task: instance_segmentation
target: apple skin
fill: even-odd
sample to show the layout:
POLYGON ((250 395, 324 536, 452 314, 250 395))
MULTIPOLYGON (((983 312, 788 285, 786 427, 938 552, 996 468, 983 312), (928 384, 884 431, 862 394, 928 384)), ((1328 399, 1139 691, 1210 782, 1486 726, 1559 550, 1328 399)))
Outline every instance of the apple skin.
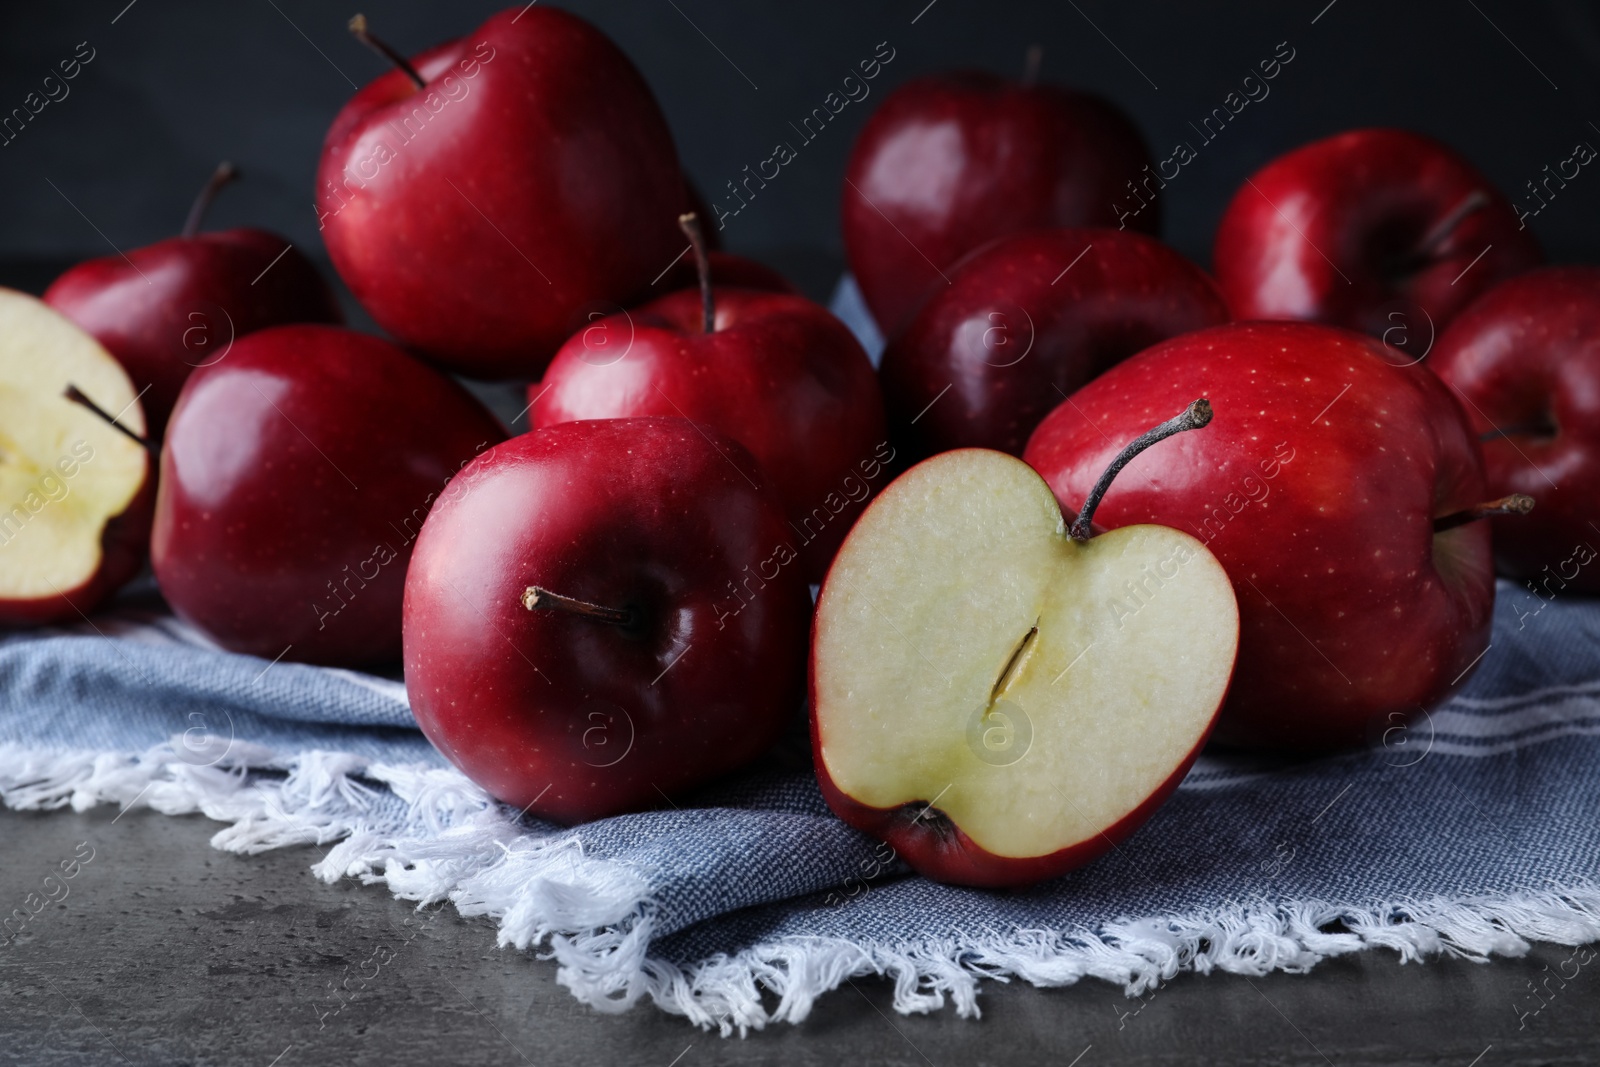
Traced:
MULTIPOLYGON (((713 250, 708 253, 713 287, 728 287, 800 295, 799 290, 779 272, 758 261, 734 254, 713 250)), ((624 308, 617 306, 611 314, 602 306, 588 309, 583 318, 586 322, 567 340, 569 345, 577 341, 591 347, 590 360, 597 358, 592 346, 617 342, 620 349, 632 335, 631 327, 612 334, 611 327, 628 323, 624 308), (613 315, 619 316, 617 321, 606 323, 613 315)), ((694 263, 681 260, 646 291, 646 297, 636 303, 644 303, 684 289, 697 289, 698 277, 694 263)), ((526 394, 530 411, 544 390, 543 380, 531 382, 527 387, 526 394)))
POLYGON ((534 378, 594 302, 625 302, 646 288, 683 247, 675 221, 688 196, 666 121, 643 78, 616 45, 588 23, 571 14, 542 5, 500 12, 473 33, 425 52, 413 62, 428 84, 420 91, 397 69, 380 76, 356 94, 337 116, 324 142, 318 175, 317 208, 333 263, 360 303, 387 332, 444 368, 475 378, 534 378), (412 117, 418 107, 431 114, 424 125, 412 117))
MULTIPOLYGON (((841 219, 848 260, 867 304, 886 336, 896 334, 928 293, 963 255, 995 238, 1023 230, 1068 226, 1115 226, 1119 223, 1116 206, 1126 187, 1153 160, 1137 128, 1121 110, 1103 99, 1053 86, 1017 84, 984 72, 960 71, 912 80, 888 95, 866 123, 851 152, 842 194, 841 219)), ((1159 205, 1135 217, 1134 226, 1152 234, 1159 230, 1159 205)))
POLYGON ((1151 345, 1176 335, 1228 321, 1228 310, 1212 279, 1178 253, 1148 236, 1126 230, 1060 229, 1017 234, 991 242, 948 271, 952 283, 933 292, 903 333, 888 345, 879 371, 893 440, 916 459, 958 447, 987 447, 1020 456, 1032 429, 1066 396, 1114 364, 1151 345))
POLYGON ((312 263, 281 236, 259 229, 240 228, 167 239, 120 255, 90 259, 66 271, 45 291, 44 300, 99 340, 124 366, 142 398, 150 440, 159 442, 182 385, 195 367, 224 358, 230 341, 266 327, 300 322, 338 324, 344 320, 334 293, 312 263))
POLYGON ((336 327, 304 325, 271 328, 239 339, 225 360, 194 371, 179 397, 162 457, 150 558, 159 584, 172 609, 229 651, 326 665, 356 667, 393 662, 400 656, 401 608, 406 561, 430 503, 466 461, 506 437, 498 421, 459 385, 383 340, 336 327))
POLYGON ((1587 547, 1592 562, 1600 517, 1600 268, 1589 266, 1546 267, 1504 282, 1479 298, 1451 323, 1426 364, 1463 397, 1474 428, 1481 434, 1546 418, 1554 422, 1554 434, 1519 433, 1482 441, 1490 497, 1525 492, 1538 502, 1531 514, 1491 519, 1497 565, 1503 574, 1529 582, 1539 580, 1544 595, 1553 596, 1563 589, 1600 594, 1600 568, 1585 566, 1576 549, 1587 547), (1570 578, 1560 572, 1575 561, 1581 566, 1570 578))
POLYGON ((1121 444, 1195 396, 1208 396, 1216 415, 1204 432, 1180 435, 1128 463, 1095 515, 1106 528, 1153 522, 1192 532, 1218 557, 1234 584, 1240 612, 1239 663, 1214 736, 1228 744, 1312 753, 1361 744, 1386 725, 1440 703, 1459 688, 1488 644, 1494 593, 1488 526, 1478 521, 1435 535, 1431 521, 1486 500, 1483 461, 1462 407, 1436 377, 1368 336, 1300 323, 1243 323, 1210 328, 1166 341, 1109 370, 1051 413, 1034 433, 1022 457, 1047 480, 1065 509, 1075 509, 1121 444))
POLYGON ((808 575, 819 581, 850 526, 865 507, 875 486, 865 472, 889 460, 881 394, 870 361, 846 326, 820 306, 798 296, 733 289, 714 290, 716 331, 704 334, 701 293, 685 289, 598 325, 571 339, 551 363, 529 420, 536 429, 576 420, 644 416, 679 416, 720 431, 750 449, 782 496, 808 575), (603 351, 592 344, 602 326, 609 346, 603 351))
POLYGON ((464 774, 502 801, 565 824, 664 805, 673 794, 735 769, 766 751, 800 708, 811 599, 796 566, 772 566, 774 547, 792 541, 780 499, 750 455, 730 438, 675 417, 567 422, 517 437, 484 453, 457 477, 424 526, 407 580, 405 602, 405 675, 414 713, 425 734, 464 774), (559 612, 525 610, 521 596, 533 584, 579 599, 642 613, 645 622, 637 632, 559 612), (747 603, 734 598, 729 586, 759 572, 758 578, 747 603))
POLYGON ((1295 319, 1347 327, 1387 338, 1420 332, 1431 341, 1470 300, 1501 280, 1537 265, 1543 257, 1531 232, 1523 229, 1509 201, 1469 162, 1438 141, 1406 130, 1374 128, 1346 132, 1302 146, 1266 164, 1237 191, 1214 238, 1213 270, 1236 319, 1295 319), (1476 192, 1487 198, 1485 207, 1467 216, 1426 255, 1412 254, 1424 237, 1476 192))
MULTIPOLYGON (((1147 821, 1174 792, 1204 748, 1204 738, 1172 775, 1138 807, 1096 836, 1074 846, 1034 858, 1001 857, 984 850, 940 812, 920 801, 885 810, 860 803, 837 789, 821 760, 816 763, 817 779, 826 804, 842 821, 889 844, 916 872, 942 883, 983 888, 1023 887, 1063 875, 1094 860, 1128 838, 1147 821)), ((814 715, 811 728, 814 752, 819 749, 818 729, 814 715)))

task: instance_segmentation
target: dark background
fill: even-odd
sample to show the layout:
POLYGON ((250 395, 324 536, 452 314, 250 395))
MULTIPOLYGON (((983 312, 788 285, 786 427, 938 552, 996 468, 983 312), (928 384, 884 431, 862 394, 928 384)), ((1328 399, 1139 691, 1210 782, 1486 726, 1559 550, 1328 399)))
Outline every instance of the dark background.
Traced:
MULTIPOLYGON (((1094 89, 1133 113, 1160 159, 1185 138, 1201 151, 1167 190, 1165 236, 1188 256, 1208 263, 1211 233, 1232 191, 1252 170, 1287 148, 1342 129, 1375 123, 1407 126, 1441 137, 1471 158, 1514 198, 1547 166, 1566 158, 1580 139, 1600 147, 1600 4, 1592 0, 1450 0, 1436 3, 1305 0, 1229 4, 1084 0, 1018 3, 966 0, 734 4, 723 0, 561 0, 617 40, 653 85, 672 124, 686 168, 709 197, 758 160, 882 41, 897 51, 864 103, 850 105, 724 232, 728 248, 775 262, 815 295, 825 293, 842 260, 836 209, 845 157, 869 110, 892 88, 919 74, 967 64, 1017 74, 1031 42, 1044 48, 1043 78, 1094 89), (1251 104, 1208 146, 1190 129, 1283 40, 1297 53, 1261 102, 1251 104)), ((41 284, 72 260, 148 243, 175 232, 197 188, 221 158, 234 160, 247 176, 220 200, 208 225, 263 224, 323 258, 311 203, 322 133, 353 90, 386 68, 344 30, 348 16, 361 9, 376 32, 409 53, 471 30, 502 4, 491 0, 228 0, 94 0, 69 4, 1 0, 0 114, 8 113, 84 40, 97 51, 64 100, 47 106, 16 141, 0 149, 0 261, 11 284, 41 284)), ((1600 259, 1600 176, 1585 171, 1531 223, 1553 260, 1600 259)))

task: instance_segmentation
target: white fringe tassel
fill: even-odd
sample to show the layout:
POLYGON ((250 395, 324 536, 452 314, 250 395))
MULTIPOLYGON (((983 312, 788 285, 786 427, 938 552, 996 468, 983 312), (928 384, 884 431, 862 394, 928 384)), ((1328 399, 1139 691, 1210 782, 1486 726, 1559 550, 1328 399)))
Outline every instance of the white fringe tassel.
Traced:
POLYGON ((1065 986, 1090 976, 1121 985, 1129 996, 1139 996, 1186 969, 1257 975, 1307 971, 1323 959, 1372 947, 1391 948, 1407 963, 1440 953, 1476 961, 1526 954, 1531 939, 1573 946, 1600 939, 1600 888, 1590 885, 1464 899, 1403 900, 1359 907, 1313 901, 1236 903, 1188 915, 1112 922, 1095 931, 1014 930, 1008 934, 890 944, 794 936, 682 967, 648 955, 655 923, 648 880, 624 863, 589 857, 575 836, 529 837, 511 812, 452 769, 377 764, 343 752, 307 751, 290 757, 236 742, 215 766, 194 766, 177 738, 137 756, 89 751, 38 751, 0 744, 0 802, 17 809, 89 808, 101 803, 142 804, 169 815, 197 813, 227 824, 211 838, 218 849, 247 854, 306 843, 333 846, 313 870, 328 883, 352 876, 424 905, 450 900, 462 915, 497 919, 500 946, 547 948, 560 965, 558 979, 581 1001, 602 1012, 623 1012, 644 998, 723 1036, 806 1018, 818 997, 857 976, 884 976, 894 981, 894 1006, 900 1013, 941 1011, 949 998, 960 1017, 977 1017, 980 980, 1018 978, 1038 986, 1065 986), (284 777, 248 776, 251 770, 280 772, 284 777), (381 784, 403 803, 382 796, 381 784))

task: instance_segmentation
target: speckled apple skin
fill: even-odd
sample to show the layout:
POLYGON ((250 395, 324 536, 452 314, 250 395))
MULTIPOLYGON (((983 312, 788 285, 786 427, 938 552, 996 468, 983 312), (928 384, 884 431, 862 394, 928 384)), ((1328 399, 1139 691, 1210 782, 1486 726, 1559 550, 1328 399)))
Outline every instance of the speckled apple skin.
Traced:
POLYGON ((1075 509, 1121 445, 1198 397, 1208 397, 1216 415, 1204 430, 1180 435, 1130 461, 1102 502, 1095 521, 1109 529, 1143 522, 1169 525, 1196 535, 1223 563, 1238 596, 1242 631, 1236 675, 1215 734, 1222 742, 1286 750, 1320 751, 1369 742, 1459 689, 1488 644, 1494 593, 1489 527, 1479 521, 1434 537, 1432 521, 1487 499, 1482 456, 1462 406, 1432 372, 1362 334, 1303 323, 1245 323, 1221 326, 1171 339, 1113 368, 1060 405, 1036 430, 1022 457, 1044 477, 1066 509, 1075 509))

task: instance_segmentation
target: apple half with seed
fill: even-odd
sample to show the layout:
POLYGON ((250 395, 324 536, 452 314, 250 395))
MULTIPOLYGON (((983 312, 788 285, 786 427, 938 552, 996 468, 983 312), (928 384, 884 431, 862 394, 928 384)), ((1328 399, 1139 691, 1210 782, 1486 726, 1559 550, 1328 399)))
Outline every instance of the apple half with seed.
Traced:
POLYGON ((93 337, 41 301, 23 293, 0 288, 0 626, 42 624, 85 616, 140 569, 148 541, 154 500, 151 456, 139 438, 145 433, 144 416, 131 381, 117 360, 93 337))
POLYGON ((940 882, 989 887, 1029 885, 1083 865, 1132 833, 1169 796, 1199 754, 1226 695, 1238 645, 1238 607, 1220 562, 1195 537, 1168 527, 1144 524, 1097 534, 1092 513, 1118 470, 1145 446, 1210 420, 1210 407, 1203 399, 1132 443, 1117 457, 1070 526, 1045 481, 1020 459, 987 449, 959 449, 931 457, 891 483, 854 526, 827 575, 815 616, 811 664, 812 732, 816 768, 825 799, 840 819, 887 842, 917 871, 940 882))

